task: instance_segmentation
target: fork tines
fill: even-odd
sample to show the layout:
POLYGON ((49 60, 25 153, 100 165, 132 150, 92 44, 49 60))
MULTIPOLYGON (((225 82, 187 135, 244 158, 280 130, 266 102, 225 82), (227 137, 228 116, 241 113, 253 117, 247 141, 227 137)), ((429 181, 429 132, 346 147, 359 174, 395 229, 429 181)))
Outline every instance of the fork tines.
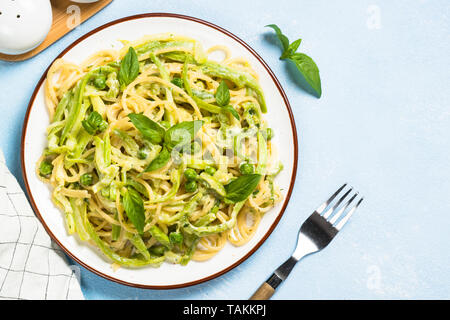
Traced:
POLYGON ((357 202, 356 205, 349 209, 350 205, 352 204, 359 194, 358 192, 355 192, 345 204, 341 206, 341 205, 348 197, 352 193, 353 189, 352 187, 348 190, 336 201, 334 205, 331 205, 334 200, 346 187, 348 183, 346 183, 338 189, 331 197, 320 206, 316 209, 316 213, 320 215, 330 223, 335 228, 339 230, 343 227, 355 211, 363 200, 362 196, 357 202), (343 216, 344 212, 346 214, 343 216))

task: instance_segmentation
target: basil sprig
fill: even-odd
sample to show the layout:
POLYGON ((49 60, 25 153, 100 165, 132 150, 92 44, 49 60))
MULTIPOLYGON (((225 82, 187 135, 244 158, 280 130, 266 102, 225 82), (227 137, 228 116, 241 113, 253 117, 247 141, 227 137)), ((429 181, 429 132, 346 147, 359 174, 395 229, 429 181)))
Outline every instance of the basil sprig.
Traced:
POLYGON ((322 93, 320 76, 318 67, 312 58, 303 53, 295 52, 297 51, 302 40, 299 39, 291 43, 290 44, 288 39, 281 31, 278 26, 274 24, 272 24, 265 26, 272 28, 275 32, 283 47, 283 52, 280 58, 282 60, 288 60, 294 63, 297 69, 303 76, 306 81, 311 87, 314 91, 316 95, 320 98, 322 93))
POLYGON ((140 235, 142 234, 144 229, 145 223, 145 213, 144 204, 143 200, 138 192, 130 187, 124 192, 122 200, 124 208, 128 218, 133 224, 136 228, 140 235))
POLYGON ((243 175, 232 181, 228 184, 224 186, 226 191, 225 201, 235 203, 245 200, 254 190, 257 186, 259 182, 262 177, 260 174, 246 174, 248 175, 243 175))
POLYGON ((218 87, 216 92, 215 97, 217 104, 221 107, 223 111, 231 113, 237 120, 240 120, 240 117, 237 111, 229 104, 230 102, 230 94, 229 89, 225 81, 222 80, 218 87))
POLYGON ((122 88, 128 85, 136 79, 139 74, 139 63, 138 58, 136 52, 133 47, 130 47, 127 53, 122 60, 120 66, 119 74, 118 75, 118 79, 122 88))
POLYGON ((156 158, 152 160, 144 171, 145 172, 151 172, 163 167, 167 164, 171 157, 171 151, 174 149, 178 151, 187 145, 191 143, 198 131, 203 126, 203 121, 199 120, 191 121, 185 121, 177 124, 171 127, 166 131, 163 127, 143 114, 130 113, 128 117, 144 138, 154 144, 162 144, 163 148, 156 158))

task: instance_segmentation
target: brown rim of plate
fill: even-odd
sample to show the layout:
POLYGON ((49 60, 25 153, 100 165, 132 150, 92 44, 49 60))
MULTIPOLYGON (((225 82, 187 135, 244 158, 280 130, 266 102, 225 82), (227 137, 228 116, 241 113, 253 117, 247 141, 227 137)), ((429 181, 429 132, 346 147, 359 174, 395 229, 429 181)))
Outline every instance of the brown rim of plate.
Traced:
POLYGON ((298 155, 298 147, 297 132, 293 115, 288 99, 278 80, 272 71, 266 63, 249 45, 232 33, 212 23, 193 17, 184 15, 169 13, 148 13, 130 16, 118 19, 100 26, 77 39, 59 54, 46 70, 38 82, 29 102, 23 125, 21 143, 21 160, 22 172, 26 189, 33 208, 35 213, 52 239, 61 247, 66 254, 86 269, 108 280, 121 284, 137 288, 148 289, 173 289, 186 287, 202 283, 208 281, 224 274, 236 267, 250 257, 265 241, 273 231, 284 213, 288 203, 294 186, 297 169, 298 155), (293 169, 289 188, 280 212, 267 232, 259 242, 242 258, 230 266, 212 275, 198 280, 176 285, 145 285, 127 282, 107 275, 86 264, 64 247, 50 230, 42 217, 31 193, 25 168, 25 162, 24 158, 25 148, 24 144, 30 112, 36 96, 46 77, 48 70, 55 60, 63 56, 77 44, 94 34, 113 25, 132 20, 153 17, 162 17, 188 20, 205 25, 221 32, 236 41, 249 51, 264 67, 271 77, 281 95, 288 110, 294 141, 294 158, 293 169))

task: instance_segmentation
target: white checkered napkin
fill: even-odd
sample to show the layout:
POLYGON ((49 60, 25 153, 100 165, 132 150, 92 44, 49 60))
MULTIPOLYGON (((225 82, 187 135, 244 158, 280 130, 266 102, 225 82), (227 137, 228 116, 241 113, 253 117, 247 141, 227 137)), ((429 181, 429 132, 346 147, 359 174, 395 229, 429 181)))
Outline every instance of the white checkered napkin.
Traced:
POLYGON ((3 155, 0 149, 0 299, 84 299, 79 282, 79 268, 75 266, 70 266, 63 252, 52 241, 39 221, 34 214, 25 195, 14 177, 7 169, 3 155))

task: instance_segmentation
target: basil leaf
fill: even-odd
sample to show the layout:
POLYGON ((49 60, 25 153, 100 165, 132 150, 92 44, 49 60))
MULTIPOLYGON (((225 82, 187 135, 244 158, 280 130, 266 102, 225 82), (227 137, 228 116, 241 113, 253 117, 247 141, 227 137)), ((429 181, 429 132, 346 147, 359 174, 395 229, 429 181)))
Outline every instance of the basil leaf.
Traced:
POLYGON ((292 61, 295 65, 297 69, 303 76, 306 81, 311 87, 314 91, 316 95, 320 98, 322 93, 320 76, 319 74, 319 70, 313 59, 305 54, 296 52, 297 51, 302 40, 299 39, 290 44, 288 38, 284 36, 278 26, 272 24, 265 27, 271 27, 276 33, 283 47, 283 52, 280 59, 286 59, 292 61))
POLYGON ((297 51, 298 48, 302 40, 303 39, 298 39, 289 45, 287 49, 283 52, 280 58, 280 59, 284 59, 288 58, 297 51))
POLYGON ((303 39, 299 39, 290 44, 288 39, 282 32, 279 27, 274 24, 270 24, 272 25, 268 25, 265 27, 271 27, 275 32, 283 47, 283 52, 280 58, 281 59, 285 59, 289 57, 291 55, 296 52, 302 40, 303 39))
POLYGON ((291 55, 288 59, 294 62, 297 68, 302 74, 308 83, 314 90, 319 98, 322 94, 321 85, 321 81, 320 77, 319 70, 313 59, 305 54, 301 53, 296 53, 291 55))
POLYGON ((230 113, 238 120, 240 120, 240 117, 238 113, 231 105, 227 105, 227 106, 221 108, 225 111, 230 113))
POLYGON ((154 144, 160 144, 163 140, 164 135, 166 130, 156 122, 150 119, 142 114, 138 114, 132 113, 128 115, 128 116, 135 127, 140 131, 144 138, 148 140, 154 144))
POLYGON ((133 224, 136 228, 139 233, 142 234, 144 229, 145 221, 145 212, 143 200, 138 192, 131 188, 128 188, 123 197, 123 205, 126 213, 128 217, 133 224))
POLYGON ((174 148, 180 149, 191 142, 194 138, 196 134, 203 124, 203 121, 199 120, 193 121, 187 121, 179 123, 175 125, 168 129, 165 133, 164 139, 166 147, 170 150, 174 148))
POLYGON ((240 120, 240 117, 236 110, 230 105, 229 106, 230 98, 230 94, 229 89, 225 81, 222 80, 216 92, 215 97, 216 101, 219 106, 221 106, 223 111, 231 113, 237 120, 240 120))
POLYGON ((228 184, 224 186, 226 191, 225 201, 226 199, 230 202, 235 203, 245 200, 254 190, 257 186, 262 176, 259 174, 249 174, 247 175, 243 175, 232 181, 228 184))
POLYGON ((136 79, 139 74, 139 63, 138 58, 136 52, 133 47, 130 47, 127 53, 121 62, 118 77, 119 83, 120 81, 121 86, 127 86, 136 79))
POLYGON ((226 83, 222 80, 216 92, 215 97, 216 101, 219 106, 225 106, 229 104, 230 100, 230 94, 229 89, 226 83))
POLYGON ((161 168, 167 164, 171 156, 169 151, 168 151, 166 147, 164 147, 157 157, 151 161, 151 162, 144 171, 145 172, 149 172, 154 171, 161 168))
POLYGON ((283 34, 282 33, 278 26, 274 24, 269 24, 271 25, 266 25, 266 27, 270 27, 271 28, 275 31, 277 36, 281 43, 284 51, 288 49, 289 45, 289 41, 287 37, 283 34))

